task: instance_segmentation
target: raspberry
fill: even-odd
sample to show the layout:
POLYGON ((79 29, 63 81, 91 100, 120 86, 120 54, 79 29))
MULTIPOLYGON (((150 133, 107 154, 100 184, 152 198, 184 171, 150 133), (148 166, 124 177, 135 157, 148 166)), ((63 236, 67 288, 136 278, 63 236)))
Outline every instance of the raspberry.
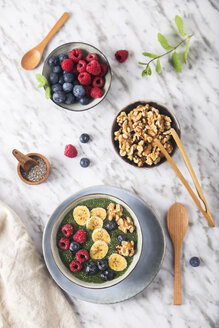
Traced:
POLYGON ((88 260, 89 259, 89 255, 87 250, 83 249, 81 250, 79 250, 76 254, 76 260, 80 262, 81 263, 82 263, 88 260))
POLYGON ((79 60, 78 64, 77 65, 77 70, 79 73, 86 72, 86 68, 87 64, 86 61, 82 60, 79 60))
POLYGON ((89 62, 93 60, 97 60, 97 55, 95 53, 91 53, 89 54, 88 54, 86 58, 85 57, 86 61, 88 61, 89 62))
POLYGON ((58 245, 60 249, 64 250, 68 250, 69 248, 70 242, 68 238, 63 237, 63 238, 60 239, 58 245))
POLYGON ((106 65, 102 64, 100 64, 101 70, 100 74, 99 75, 100 77, 101 75, 101 77, 105 75, 108 69, 106 65))
POLYGON ((63 70, 68 72, 72 71, 73 67, 73 61, 70 59, 66 59, 62 61, 61 66, 63 70))
POLYGON ((129 54, 127 50, 120 50, 115 53, 115 58, 121 63, 122 63, 128 58, 128 54, 129 54))
POLYGON ((99 88, 103 87, 104 83, 104 82, 103 78, 98 76, 99 77, 95 77, 92 82, 92 86, 95 87, 99 87, 99 88))
POLYGON ((66 236, 64 237, 68 237, 66 238, 70 237, 73 233, 73 226, 70 224, 66 224, 62 227, 61 231, 62 229, 62 233, 66 236))
POLYGON ((73 75, 77 77, 79 73, 77 69, 77 66, 74 66, 72 71, 70 71, 74 74, 73 75))
POLYGON ((75 261, 72 261, 69 265, 70 270, 73 272, 77 272, 81 270, 82 268, 82 266, 80 262, 73 260, 75 261))
POLYGON ((92 88, 90 94, 92 98, 98 98, 102 97, 103 92, 102 91, 100 88, 96 87, 94 88, 92 88))
POLYGON ((88 85, 89 86, 84 86, 85 92, 85 96, 89 97, 90 95, 90 94, 92 87, 88 85))
POLYGON ((73 49, 70 53, 69 51, 68 57, 73 60, 73 62, 77 63, 78 61, 79 63, 79 59, 80 61, 83 57, 82 51, 79 49, 73 49))
POLYGON ((101 69, 100 65, 97 60, 93 60, 91 61, 87 64, 86 71, 91 74, 94 75, 99 75, 101 71, 101 69))
POLYGON ((77 151, 75 147, 73 145, 69 144, 70 145, 66 145, 65 148, 64 155, 68 157, 73 158, 77 156, 77 151))
POLYGON ((80 229, 74 234, 73 238, 74 240, 81 244, 86 242, 86 232, 84 230, 80 229))
POLYGON ((81 73, 80 73, 78 77, 78 81, 79 81, 81 85, 89 85, 91 82, 91 77, 89 73, 85 72, 81 73))

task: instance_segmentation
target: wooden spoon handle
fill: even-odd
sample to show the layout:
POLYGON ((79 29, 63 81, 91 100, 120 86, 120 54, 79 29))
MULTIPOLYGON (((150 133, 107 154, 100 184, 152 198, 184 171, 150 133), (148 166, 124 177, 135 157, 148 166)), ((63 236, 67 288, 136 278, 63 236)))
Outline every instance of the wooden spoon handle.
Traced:
POLYGON ((175 257, 175 265, 174 282, 174 297, 173 304, 176 305, 181 305, 182 303, 181 286, 181 268, 180 264, 181 250, 180 248, 176 247, 174 251, 175 257))
POLYGON ((16 149, 15 148, 12 152, 12 153, 16 159, 20 162, 21 165, 24 169, 24 166, 26 162, 29 158, 29 157, 25 155, 16 149))
POLYGON ((41 45, 43 45, 45 47, 53 36, 56 34, 61 27, 66 21, 69 17, 69 14, 66 12, 65 12, 53 27, 47 35, 43 40, 41 43, 41 45))

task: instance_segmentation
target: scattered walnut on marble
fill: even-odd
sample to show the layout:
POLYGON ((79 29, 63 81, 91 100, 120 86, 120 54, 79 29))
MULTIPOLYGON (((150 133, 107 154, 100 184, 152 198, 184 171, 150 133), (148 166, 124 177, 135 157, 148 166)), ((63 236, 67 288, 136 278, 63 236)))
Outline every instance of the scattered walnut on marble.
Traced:
POLYGON ((117 220, 122 217, 123 209, 121 205, 117 204, 116 203, 116 207, 114 203, 110 203, 107 208, 107 212, 108 220, 110 220, 111 221, 114 217, 117 220))
POLYGON ((117 247, 116 245, 116 251, 121 255, 126 256, 130 256, 130 257, 134 255, 134 241, 122 241, 122 246, 118 245, 117 247))
POLYGON ((129 230, 130 233, 134 233, 133 232, 135 228, 135 227, 131 218, 130 217, 126 217, 126 218, 127 219, 123 218, 116 219, 118 225, 118 229, 122 231, 126 234, 129 230))
POLYGON ((117 118, 117 122, 120 127, 120 129, 114 133, 114 140, 119 142, 120 155, 123 157, 126 156, 129 160, 134 162, 140 167, 144 165, 145 163, 149 165, 156 164, 160 161, 163 155, 158 147, 154 143, 154 139, 157 138, 163 145, 169 154, 174 150, 170 140, 171 138, 170 132, 171 126, 171 118, 165 115, 160 114, 158 110, 147 104, 145 106, 141 105, 135 108, 127 114, 125 112, 121 112, 117 118))

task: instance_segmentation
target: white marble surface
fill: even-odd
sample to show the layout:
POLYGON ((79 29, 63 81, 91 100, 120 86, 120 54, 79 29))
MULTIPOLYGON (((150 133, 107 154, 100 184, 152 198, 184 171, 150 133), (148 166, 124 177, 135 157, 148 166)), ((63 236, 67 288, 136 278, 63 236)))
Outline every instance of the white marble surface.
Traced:
MULTIPOLYGON (((186 1, 128 1, 124 0, 92 1, 85 0, 79 1, 29 1, 1 0, 0 5, 0 31, 1 43, 0 68, 1 72, 0 105, 0 198, 11 206, 21 217, 40 253, 43 227, 57 205, 71 194, 83 188, 94 185, 103 184, 118 186, 135 192, 148 202, 155 209, 165 228, 165 216, 170 205, 177 201, 182 202, 187 208, 189 215, 189 226, 182 252, 182 268, 183 306, 172 306, 173 284, 173 252, 171 243, 167 235, 167 251, 161 271, 149 288, 133 299, 116 305, 96 305, 73 299, 73 305, 84 328, 110 328, 113 323, 114 328, 150 327, 207 328, 219 327, 218 313, 219 289, 217 276, 218 268, 218 186, 218 128, 219 124, 218 105, 218 60, 219 56, 218 37, 219 4, 216 0, 186 1), (111 124, 117 112, 128 103, 140 99, 152 99, 165 103, 173 110, 181 124, 183 142, 199 179, 216 223, 216 228, 210 228, 167 163, 159 168, 150 170, 142 170, 131 167, 119 159, 112 149, 110 138, 111 124), (46 48, 45 55, 60 44, 71 41, 87 41, 102 50, 109 59, 113 72, 113 81, 111 89, 105 101, 95 108, 87 112, 76 113, 65 111, 44 98, 43 92, 36 87, 35 74, 41 72, 42 64, 33 71, 23 71, 20 66, 20 60, 23 54, 42 39, 64 11, 70 11, 71 17, 46 48), (185 31, 196 33, 191 44, 187 66, 183 65, 183 73, 176 74, 166 59, 162 60, 166 71, 159 76, 154 73, 150 78, 142 78, 137 61, 142 60, 141 51, 162 51, 156 39, 157 32, 169 34, 173 44, 177 38, 174 34, 174 17, 177 13, 185 19, 185 31), (52 167, 51 174, 47 182, 38 186, 29 186, 22 183, 16 174, 16 162, 11 153, 13 147, 25 152, 41 152, 51 161, 52 167), (69 143, 73 143, 79 151, 79 156, 75 159, 66 158, 63 154, 64 146, 69 143), (130 50, 130 56, 126 63, 120 64, 115 61, 114 52, 121 48, 130 50), (88 156, 92 164, 87 170, 80 167, 79 160, 82 155, 88 156), (79 144, 79 137, 85 131, 93 137, 89 144, 79 144), (200 256, 201 266, 193 269, 189 264, 190 256, 200 256)), ((175 161, 187 178, 191 180, 178 151, 175 161)))

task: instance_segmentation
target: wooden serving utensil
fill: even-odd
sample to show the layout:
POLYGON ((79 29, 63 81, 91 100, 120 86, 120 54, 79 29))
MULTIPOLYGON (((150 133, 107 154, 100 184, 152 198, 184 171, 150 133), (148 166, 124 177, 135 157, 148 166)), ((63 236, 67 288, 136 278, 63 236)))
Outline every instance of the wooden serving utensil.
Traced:
POLYGON ((200 185, 193 169, 185 150, 179 137, 176 131, 172 128, 171 127, 170 132, 180 150, 181 154, 190 174, 194 183, 196 189, 199 197, 204 204, 205 208, 205 210, 204 210, 200 201, 195 194, 189 184, 184 177, 178 168, 173 160, 164 147, 157 138, 156 140, 155 138, 154 142, 158 147, 166 158, 174 171, 184 185, 188 191, 193 200, 199 209, 207 220, 210 226, 214 227, 215 225, 214 221, 212 217, 206 200, 203 193, 200 185))
POLYGON ((181 249, 182 243, 187 230, 188 224, 188 214, 184 206, 180 203, 174 203, 170 208, 167 215, 167 225, 168 231, 172 240, 173 245, 174 249, 174 263, 175 268, 174 281, 174 296, 173 305, 182 305, 181 284, 181 269, 180 265, 181 249))
POLYGON ((17 159, 24 170, 26 172, 28 172, 29 171, 31 167, 38 165, 38 162, 30 157, 26 155, 25 155, 16 149, 15 148, 12 152, 12 153, 16 159, 17 159))
POLYGON ((58 31, 65 22, 69 17, 69 13, 65 12, 53 27, 51 30, 43 40, 43 41, 33 48, 26 53, 23 57, 21 61, 21 65, 24 69, 29 70, 31 70, 35 68, 39 64, 46 46, 51 39, 58 31))

